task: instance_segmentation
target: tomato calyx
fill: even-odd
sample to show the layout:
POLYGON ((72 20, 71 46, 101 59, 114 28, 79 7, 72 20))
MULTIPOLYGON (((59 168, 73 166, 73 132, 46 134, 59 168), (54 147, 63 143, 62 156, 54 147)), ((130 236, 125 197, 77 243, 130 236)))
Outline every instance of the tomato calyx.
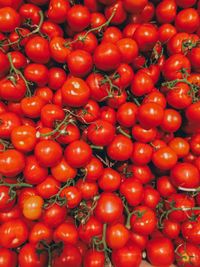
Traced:
POLYGON ((182 243, 178 245, 175 249, 175 254, 180 258, 179 260, 183 262, 185 264, 187 263, 193 265, 192 260, 191 260, 194 256, 188 254, 187 250, 186 249, 186 243, 182 243), (184 251, 181 253, 178 252, 178 249, 183 246, 184 246, 184 251))
POLYGON ((191 50, 196 47, 200 44, 200 41, 195 41, 191 39, 187 39, 183 41, 182 44, 182 51, 185 55, 191 50))
MULTIPOLYGON (((2 148, 0 148, 0 152, 4 152, 6 149, 11 148, 11 143, 10 142, 6 140, 0 139, 0 145, 2 145, 2 148)), ((1 121, 0 119, 0 125, 4 124, 3 123, 2 119, 1 121)))

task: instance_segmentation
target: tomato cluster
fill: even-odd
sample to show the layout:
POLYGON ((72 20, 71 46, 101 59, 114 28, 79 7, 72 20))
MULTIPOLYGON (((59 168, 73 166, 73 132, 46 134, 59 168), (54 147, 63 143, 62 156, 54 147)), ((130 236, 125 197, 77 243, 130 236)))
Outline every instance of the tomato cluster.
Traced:
POLYGON ((200 267, 200 76, 200 0, 82 0, 0 0, 0 267, 102 267, 106 266, 123 267, 139 267, 144 259, 154 266, 168 267, 172 264, 187 267, 200 267))

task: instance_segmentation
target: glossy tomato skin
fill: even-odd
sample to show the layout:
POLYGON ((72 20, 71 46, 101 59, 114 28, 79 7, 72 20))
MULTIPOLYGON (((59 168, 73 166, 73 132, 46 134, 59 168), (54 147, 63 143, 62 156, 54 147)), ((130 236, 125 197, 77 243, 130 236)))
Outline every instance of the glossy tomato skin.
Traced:
POLYGON ((42 267, 46 266, 47 262, 47 253, 45 252, 38 256, 35 246, 33 244, 27 243, 21 249, 19 253, 19 258, 18 258, 20 266, 25 267, 25 266, 30 267, 34 267, 32 266, 38 267, 42 267))
POLYGON ((0 253, 0 266, 3 267, 9 266, 10 267, 16 267, 17 265, 17 254, 13 251, 5 248, 1 248, 0 253))
POLYGON ((108 42, 103 42, 97 47, 94 53, 94 57, 93 58, 95 66, 99 69, 105 71, 109 71, 113 70, 118 67, 121 62, 121 54, 119 49, 115 44, 108 42))
POLYGON ((130 245, 128 244, 122 248, 114 250, 112 253, 112 261, 114 265, 114 266, 119 267, 127 266, 128 267, 133 267, 131 266, 139 267, 142 259, 141 250, 136 245, 132 244, 130 245))
POLYGON ((188 33, 194 33, 198 28, 200 24, 200 20, 198 12, 193 8, 190 8, 182 10, 177 14, 175 21, 175 25, 178 31, 184 31, 188 33))
POLYGON ((81 255, 77 247, 76 247, 72 245, 68 244, 69 245, 65 245, 60 255, 55 255, 55 257, 53 257, 53 262, 52 266, 55 267, 65 267, 66 265, 70 267, 81 267, 82 259, 81 255))
POLYGON ((20 17, 16 10, 11 7, 3 7, 1 8, 0 9, 0 25, 1 23, 0 30, 2 32, 11 32, 15 30, 15 28, 20 26, 20 17))
POLYGON ((147 244, 147 256, 151 264, 156 265, 168 266, 172 264, 174 261, 174 249, 173 244, 170 239, 166 238, 154 238, 150 240, 149 240, 147 244))
POLYGON ((176 254, 176 259, 178 266, 180 266, 184 264, 187 267, 195 266, 195 267, 199 265, 200 263, 200 251, 199 247, 187 242, 186 241, 185 245, 181 244, 179 248, 178 246, 177 252, 180 254, 176 254), (184 259, 183 257, 184 255, 184 259))
POLYGON ((103 252, 91 249, 90 249, 88 250, 87 250, 84 256, 83 262, 83 266, 86 267, 103 267, 105 264, 105 256, 103 252))
POLYGON ((72 107, 79 107, 84 105, 88 102, 90 95, 90 89, 86 83, 85 82, 85 81, 79 78, 75 78, 71 77, 73 78, 69 78, 63 85, 61 89, 62 94, 62 98, 65 104, 72 107))
POLYGON ((121 199, 113 193, 109 193, 105 192, 104 194, 103 192, 98 200, 95 210, 95 214, 98 219, 103 223, 111 223, 115 221, 121 217, 122 215, 123 207, 121 199))
POLYGON ((22 172, 25 166, 25 158, 23 154, 17 150, 13 149, 9 149, 11 150, 7 150, 2 153, 0 153, 0 173, 6 176, 7 177, 13 177, 17 175, 22 172))
POLYGON ((6 248, 15 248, 23 244, 28 238, 28 228, 26 224, 20 219, 16 220, 11 220, 2 224, 0 227, 0 231, 2 238, 0 241, 0 245, 6 248))

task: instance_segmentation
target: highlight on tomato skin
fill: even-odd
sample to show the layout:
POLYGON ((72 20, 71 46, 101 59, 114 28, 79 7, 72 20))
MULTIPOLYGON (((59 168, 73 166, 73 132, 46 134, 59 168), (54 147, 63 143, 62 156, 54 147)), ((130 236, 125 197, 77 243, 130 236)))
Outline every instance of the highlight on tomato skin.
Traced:
POLYGON ((200 261, 200 0, 59 0, 0 0, 0 237, 0 267, 149 267, 153 266, 172 267, 200 267, 200 261))

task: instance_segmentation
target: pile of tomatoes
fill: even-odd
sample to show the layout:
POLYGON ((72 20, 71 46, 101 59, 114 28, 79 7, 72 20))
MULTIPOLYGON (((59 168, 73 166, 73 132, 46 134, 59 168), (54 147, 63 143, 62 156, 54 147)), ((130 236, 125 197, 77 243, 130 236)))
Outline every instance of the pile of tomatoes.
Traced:
POLYGON ((168 267, 172 264, 187 267, 200 267, 200 76, 200 1, 194 0, 76 0, 0 0, 0 267, 102 267, 106 266, 123 267, 139 267, 143 259, 155 266, 168 267))

